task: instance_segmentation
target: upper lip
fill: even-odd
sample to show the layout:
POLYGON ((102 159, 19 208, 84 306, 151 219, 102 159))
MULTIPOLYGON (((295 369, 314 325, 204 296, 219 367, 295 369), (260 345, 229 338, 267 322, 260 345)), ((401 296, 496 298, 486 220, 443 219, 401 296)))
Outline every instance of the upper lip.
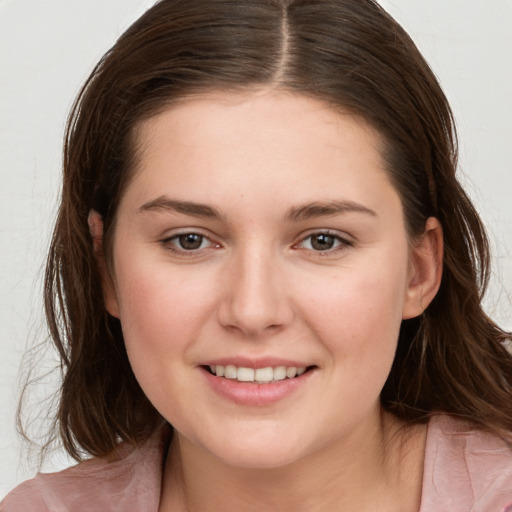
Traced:
POLYGON ((224 366, 231 365, 238 367, 253 368, 253 369, 284 366, 287 367, 307 367, 313 365, 298 361, 276 357, 253 358, 241 356, 236 357, 228 357, 218 358, 206 361, 200 366, 207 366, 220 365, 224 366))

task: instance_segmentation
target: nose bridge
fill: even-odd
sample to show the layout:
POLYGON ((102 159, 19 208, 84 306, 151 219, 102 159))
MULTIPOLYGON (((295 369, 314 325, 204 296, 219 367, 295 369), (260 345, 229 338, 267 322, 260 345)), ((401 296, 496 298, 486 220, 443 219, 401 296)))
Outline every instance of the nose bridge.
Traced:
POLYGON ((236 251, 228 269, 228 278, 227 291, 222 308, 221 322, 225 325, 242 331, 246 334, 253 335, 261 334, 271 328, 275 330, 289 322, 291 315, 291 306, 287 301, 284 283, 284 277, 278 257, 269 245, 260 244, 256 240, 252 240, 236 251))

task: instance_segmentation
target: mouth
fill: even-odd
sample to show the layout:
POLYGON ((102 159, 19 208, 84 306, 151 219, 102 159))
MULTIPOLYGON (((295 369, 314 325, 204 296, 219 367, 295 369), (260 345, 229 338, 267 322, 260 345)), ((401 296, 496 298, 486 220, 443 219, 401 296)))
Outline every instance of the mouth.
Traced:
POLYGON ((305 366, 301 367, 287 366, 281 366, 258 368, 238 367, 234 365, 210 365, 202 367, 212 375, 220 378, 233 380, 244 383, 267 384, 296 378, 308 372, 313 370, 316 366, 305 366))

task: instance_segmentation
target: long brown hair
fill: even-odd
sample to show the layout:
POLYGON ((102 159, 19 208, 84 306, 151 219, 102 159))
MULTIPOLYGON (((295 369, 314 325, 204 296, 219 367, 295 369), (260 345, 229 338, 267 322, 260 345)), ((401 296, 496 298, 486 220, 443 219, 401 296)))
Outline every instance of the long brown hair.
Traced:
POLYGON ((210 90, 273 87, 313 97, 364 118, 381 133, 385 141, 384 155, 390 178, 401 196, 407 228, 411 237, 422 234, 428 216, 436 216, 443 226, 445 248, 443 277, 439 293, 421 317, 403 322, 393 367, 381 395, 382 406, 407 421, 425 421, 431 413, 443 412, 470 419, 484 428, 512 430, 512 359, 502 343, 510 337, 490 320, 480 306, 489 276, 489 245, 481 221, 456 178, 457 148, 452 112, 436 78, 408 35, 374 0, 161 0, 131 27, 97 65, 78 96, 69 119, 65 143, 62 200, 46 269, 45 305, 50 333, 61 357, 64 374, 57 420, 66 450, 78 460, 85 453, 100 456, 109 454, 121 439, 135 445, 146 440, 162 419, 141 390, 129 365, 119 321, 106 313, 87 220, 91 208, 99 212, 104 220, 105 252, 108 260, 118 203, 132 172, 134 157, 134 132, 138 123, 186 96, 210 90))

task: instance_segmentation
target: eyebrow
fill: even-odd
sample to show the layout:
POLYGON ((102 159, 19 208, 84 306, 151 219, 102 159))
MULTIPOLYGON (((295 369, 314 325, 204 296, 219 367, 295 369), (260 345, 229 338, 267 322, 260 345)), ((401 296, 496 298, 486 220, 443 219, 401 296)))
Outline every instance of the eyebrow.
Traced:
MULTIPOLYGON (((358 203, 344 200, 336 201, 322 201, 309 203, 289 209, 285 215, 286 222, 298 222, 307 220, 313 218, 343 214, 352 213, 361 213, 375 217, 378 216, 376 212, 358 203)), ((175 212, 191 216, 211 219, 216 220, 224 220, 225 216, 220 211, 213 207, 205 204, 187 201, 182 201, 169 198, 165 196, 161 196, 144 204, 139 209, 140 212, 164 210, 175 212)))
POLYGON ((375 211, 360 204, 350 201, 341 200, 337 201, 314 202, 292 208, 287 212, 286 217, 287 220, 293 222, 297 222, 319 217, 350 213, 361 213, 375 217, 379 216, 375 211))
POLYGON ((171 199, 165 196, 161 196, 142 205, 139 209, 140 212, 166 210, 192 216, 217 220, 221 220, 224 216, 215 208, 204 204, 186 201, 182 201, 171 199))

